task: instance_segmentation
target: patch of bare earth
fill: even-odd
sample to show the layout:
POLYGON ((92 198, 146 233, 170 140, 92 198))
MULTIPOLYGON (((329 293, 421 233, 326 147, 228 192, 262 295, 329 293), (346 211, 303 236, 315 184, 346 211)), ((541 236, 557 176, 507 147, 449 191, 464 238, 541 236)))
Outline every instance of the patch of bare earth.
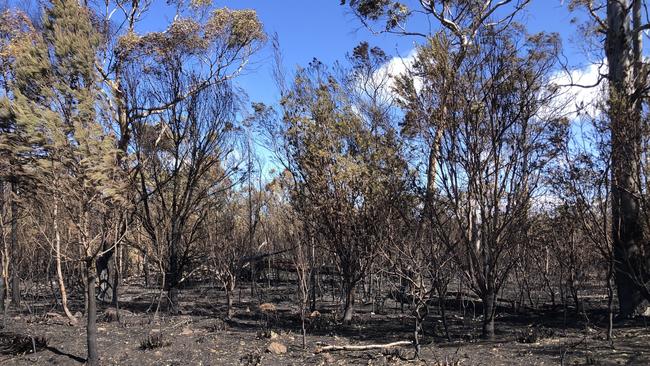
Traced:
MULTIPOLYGON (((601 313, 577 315, 548 310, 510 313, 507 308, 501 309, 497 322, 498 333, 495 341, 480 340, 480 318, 467 311, 449 310, 448 320, 452 342, 447 341, 441 319, 434 308, 424 324, 422 360, 413 361, 414 351, 410 346, 379 350, 315 352, 326 345, 369 345, 411 340, 413 321, 406 306, 403 314, 399 304, 388 303, 383 311, 374 313, 370 305, 359 307, 353 326, 344 326, 335 320, 339 317, 336 304, 324 302, 307 322, 308 333, 306 349, 302 348, 299 313, 291 293, 282 288, 265 290, 265 298, 273 300, 273 311, 260 310, 259 302, 243 296, 237 304, 235 316, 230 320, 224 320, 223 294, 215 289, 185 289, 182 294, 182 315, 168 316, 161 310, 154 319, 156 292, 131 285, 125 292, 118 315, 112 307, 103 307, 99 313, 98 340, 102 365, 417 365, 650 365, 650 332, 642 320, 617 323, 614 341, 605 341, 605 330, 601 313)), ((83 318, 76 327, 54 311, 44 311, 40 313, 8 313, 4 332, 47 338, 47 347, 16 354, 0 354, 0 365, 80 365, 84 363, 86 344, 83 318)))

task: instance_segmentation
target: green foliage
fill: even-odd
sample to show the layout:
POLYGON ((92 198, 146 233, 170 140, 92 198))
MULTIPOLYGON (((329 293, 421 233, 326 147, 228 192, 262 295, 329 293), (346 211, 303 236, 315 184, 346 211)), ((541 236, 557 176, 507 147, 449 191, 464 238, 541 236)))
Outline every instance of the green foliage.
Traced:
MULTIPOLYGON (((384 28, 385 31, 390 31, 402 27, 411 15, 411 11, 407 5, 399 1, 387 0, 350 0, 349 5, 361 18, 373 21, 383 20, 385 21, 384 28)), ((341 5, 345 5, 347 1, 341 0, 341 5)))
POLYGON ((45 12, 43 23, 45 40, 50 48, 51 56, 55 61, 52 65, 52 71, 55 76, 60 79, 58 87, 63 94, 73 93, 75 89, 89 88, 94 84, 96 50, 99 44, 99 36, 90 20, 90 13, 87 8, 80 6, 78 2, 67 0, 53 0, 51 5, 45 12))
MULTIPOLYGON (((402 157, 399 143, 389 121, 378 119, 361 111, 356 94, 357 78, 350 74, 338 78, 317 61, 313 61, 309 67, 298 71, 293 86, 282 100, 285 137, 288 150, 289 168, 293 179, 292 202, 296 211, 303 217, 307 230, 329 250, 336 254, 335 258, 342 273, 344 285, 349 289, 358 281, 371 264, 378 249, 387 237, 390 223, 398 214, 400 198, 406 191, 406 163, 402 157)), ((364 54, 360 48, 356 54, 364 54)))
POLYGON ((35 180, 39 182, 41 193, 69 202, 71 215, 81 215, 89 210, 103 210, 112 205, 125 202, 125 183, 117 164, 118 152, 113 134, 102 123, 96 112, 102 106, 98 98, 99 91, 95 67, 95 59, 99 38, 90 20, 90 12, 76 1, 54 1, 45 9, 42 34, 31 30, 28 36, 18 36, 11 39, 11 77, 9 98, 2 102, 2 120, 12 120, 14 134, 19 136, 13 140, 20 142, 21 155, 32 157, 30 165, 23 162, 22 166, 31 168, 35 180))
POLYGON ((207 23, 205 33, 207 39, 213 39, 226 35, 225 42, 228 48, 233 49, 244 47, 256 41, 263 41, 266 37, 262 25, 257 16, 255 10, 231 10, 227 8, 223 8, 214 11, 207 23))
POLYGON ((354 205, 355 198, 369 199, 369 193, 382 191, 391 178, 391 174, 384 174, 384 171, 396 168, 400 162, 396 160, 396 147, 387 135, 375 134, 356 111, 340 85, 331 77, 326 81, 312 80, 304 69, 296 78, 294 89, 284 100, 285 119, 288 124, 287 135, 293 149, 293 157, 300 168, 301 176, 309 184, 322 188, 324 196, 343 194, 351 199, 348 203, 354 205))
POLYGON ((205 23, 193 17, 181 17, 173 21, 164 32, 150 32, 143 36, 139 36, 133 32, 129 32, 120 37, 118 50, 122 54, 131 58, 141 55, 152 56, 161 63, 171 56, 194 55, 212 51, 217 54, 229 52, 239 53, 242 49, 253 47, 260 42, 264 42, 266 38, 262 24, 253 10, 231 10, 227 8, 213 10, 205 23))

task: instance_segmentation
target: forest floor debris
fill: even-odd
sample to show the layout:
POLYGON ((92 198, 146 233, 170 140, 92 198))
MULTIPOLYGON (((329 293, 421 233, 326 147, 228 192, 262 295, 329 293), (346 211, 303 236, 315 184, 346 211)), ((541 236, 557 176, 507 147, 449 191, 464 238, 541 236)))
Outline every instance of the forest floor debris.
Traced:
MULTIPOLYGON (((371 305, 359 306, 352 326, 344 326, 337 319, 340 315, 336 304, 323 301, 319 307, 318 323, 314 323, 308 331, 306 349, 302 347, 299 311, 289 295, 284 301, 273 304, 277 317, 268 325, 266 315, 255 302, 245 295, 236 304, 235 313, 231 320, 225 320, 224 294, 216 288, 211 290, 185 289, 182 293, 181 311, 194 314, 193 310, 201 308, 212 315, 185 315, 170 316, 161 310, 157 319, 153 319, 153 310, 148 313, 137 309, 147 309, 146 289, 130 285, 124 298, 136 300, 121 301, 118 321, 113 307, 106 305, 99 310, 110 315, 99 322, 98 341, 102 365, 418 365, 593 365, 650 365, 650 330, 641 319, 616 323, 613 342, 606 341, 605 314, 600 309, 588 313, 589 321, 582 316, 551 309, 513 313, 506 308, 499 310, 496 339, 489 341, 480 339, 481 318, 468 311, 447 310, 452 342, 447 341, 435 306, 425 322, 420 361, 413 361, 414 349, 406 345, 390 349, 368 349, 363 346, 409 340, 412 335, 413 320, 407 306, 403 315, 399 303, 387 302, 384 310, 373 309, 371 305), (326 345, 360 346, 358 350, 348 349, 333 353, 313 353, 326 345), (276 343, 277 350, 267 352, 271 345, 276 343)), ((85 329, 81 320, 77 326, 71 326, 65 322, 52 322, 57 310, 48 309, 41 315, 9 312, 6 327, 1 334, 37 335, 37 353, 32 353, 32 342, 22 343, 22 352, 0 355, 0 365, 83 365, 85 357, 85 329)), ((282 287, 272 287, 264 296, 268 298, 284 293, 282 287)))

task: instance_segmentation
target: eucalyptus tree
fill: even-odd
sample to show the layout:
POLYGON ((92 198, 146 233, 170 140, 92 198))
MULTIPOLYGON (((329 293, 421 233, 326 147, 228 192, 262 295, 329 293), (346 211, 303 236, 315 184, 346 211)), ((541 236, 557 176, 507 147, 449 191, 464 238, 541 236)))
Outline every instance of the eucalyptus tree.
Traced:
POLYGON ((292 201, 295 209, 303 218, 306 228, 323 249, 331 253, 339 271, 344 298, 343 322, 350 323, 354 309, 356 286, 368 272, 381 242, 386 239, 386 229, 392 216, 398 215, 392 204, 401 192, 406 173, 405 164, 400 155, 397 136, 393 128, 382 119, 373 119, 355 104, 351 93, 354 77, 344 73, 339 77, 315 59, 308 67, 297 72, 293 84, 282 98, 283 118, 278 128, 282 132, 283 161, 291 175, 292 182, 292 201))
POLYGON ((620 316, 627 317, 634 315, 643 299, 650 300, 649 283, 649 264, 650 256, 646 245, 648 208, 647 204, 647 167, 644 161, 647 154, 648 137, 644 127, 644 105, 648 89, 648 74, 643 52, 643 39, 650 25, 647 21, 647 2, 643 0, 607 0, 597 1, 573 0, 570 4, 573 9, 583 9, 588 15, 589 22, 585 28, 587 37, 605 38, 601 49, 607 62, 607 71, 604 77, 608 81, 607 90, 609 123, 611 168, 610 172, 611 198, 611 231, 614 257, 616 262, 615 274, 620 316))
POLYGON ((265 40, 265 35, 254 11, 189 7, 188 13, 180 13, 164 32, 151 32, 140 36, 133 32, 127 32, 120 37, 120 56, 125 61, 121 71, 121 82, 126 91, 129 128, 143 139, 135 140, 140 207, 140 215, 151 241, 164 253, 171 310, 176 309, 177 288, 186 264, 187 251, 195 240, 186 232, 192 228, 190 217, 199 211, 209 194, 232 173, 233 166, 221 168, 226 170, 221 178, 203 188, 198 185, 210 171, 220 166, 232 149, 230 138, 234 130, 238 96, 231 82, 265 40))
POLYGON ((483 301, 484 315, 483 335, 490 337, 493 333, 494 299, 517 259, 515 249, 525 241, 530 198, 539 182, 542 167, 554 149, 542 150, 540 141, 550 141, 554 131, 561 136, 561 124, 544 105, 548 104, 552 91, 541 86, 548 81, 558 47, 556 37, 540 35, 525 36, 514 21, 530 0, 485 1, 481 0, 422 1, 413 6, 391 0, 344 0, 365 26, 375 33, 391 33, 422 40, 413 58, 404 60, 407 72, 397 76, 394 88, 399 97, 398 102, 404 111, 403 134, 426 148, 422 160, 425 166, 424 203, 417 235, 426 237, 425 223, 434 234, 453 247, 457 261, 475 291, 483 301), (435 27, 423 30, 413 28, 415 18, 423 18, 435 27), (514 81, 509 84, 501 80, 509 77, 514 81), (549 116, 538 117, 541 110, 549 116))
POLYGON ((426 69, 429 76, 427 82, 438 88, 443 83, 446 87, 447 98, 434 100, 448 104, 438 107, 448 111, 449 117, 446 130, 441 136, 439 168, 436 178, 437 199, 431 220, 434 232, 449 245, 473 290, 483 302, 483 337, 494 336, 494 319, 497 295, 517 260, 520 248, 526 237, 531 199, 537 193, 546 164, 555 156, 566 129, 566 120, 556 117, 551 108, 556 89, 548 86, 558 48, 557 38, 551 35, 527 35, 519 30, 503 30, 497 33, 484 29, 466 50, 465 60, 449 80, 448 45, 444 38, 432 39, 428 45, 420 49, 414 69, 426 69))
MULTIPOLYGON (((469 47, 476 42, 480 32, 486 29, 498 34, 508 28, 515 17, 529 4, 531 0, 506 0, 502 1, 484 0, 420 1, 413 6, 395 0, 341 0, 342 5, 348 4, 354 13, 363 24, 375 34, 386 33, 412 37, 426 45, 436 39, 443 39, 447 48, 446 73, 444 80, 453 81, 465 58, 469 47), (411 24, 414 19, 439 26, 426 29, 414 29, 411 24)), ((413 137, 423 138, 426 149, 424 159, 426 168, 425 198, 422 218, 427 218, 435 196, 435 182, 440 156, 441 140, 447 125, 447 120, 454 117, 448 115, 446 90, 453 85, 429 84, 430 77, 426 68, 410 71, 418 73, 415 78, 406 78, 401 80, 405 91, 409 94, 399 101, 406 112, 404 123, 404 132, 413 137)), ((408 69, 409 65, 405 60, 405 65, 408 69)))
MULTIPOLYGON (((178 312, 178 290, 184 274, 195 265, 202 254, 196 252, 201 232, 209 211, 214 208, 211 200, 231 188, 237 165, 228 165, 228 159, 233 150, 235 111, 235 97, 227 84, 208 88, 186 99, 161 115, 159 124, 155 127, 144 122, 135 128, 136 154, 140 164, 138 170, 139 192, 142 198, 142 205, 139 215, 145 230, 158 253, 157 257, 165 271, 165 288, 168 292, 170 312, 178 312)), ((182 78, 178 69, 176 75, 172 74, 170 82, 162 92, 162 98, 174 98, 164 93, 179 93, 192 87, 192 78, 182 78)))
MULTIPOLYGON (((125 172, 137 175, 127 157, 132 151, 133 137, 136 124, 153 120, 177 104, 209 87, 230 81, 244 69, 253 53, 258 50, 265 38, 261 24, 253 10, 230 10, 226 8, 216 8, 211 0, 191 1, 171 1, 166 4, 176 14, 163 31, 151 31, 146 24, 153 16, 152 11, 156 3, 151 0, 102 0, 86 4, 92 9, 94 23, 101 36, 97 52, 96 67, 100 76, 100 96, 107 103, 104 113, 110 120, 119 138, 118 146, 122 152, 119 156, 119 162, 125 172), (150 91, 158 89, 152 75, 169 72, 174 67, 181 67, 185 74, 191 70, 195 79, 190 87, 168 99, 149 96, 150 91)), ((113 258, 115 250, 109 247, 98 261, 98 269, 102 282, 102 296, 106 294, 116 300, 117 284, 109 265, 113 258)), ((134 191, 130 200, 135 203, 142 199, 134 191)), ((133 221, 138 214, 132 211, 128 221, 133 221)))

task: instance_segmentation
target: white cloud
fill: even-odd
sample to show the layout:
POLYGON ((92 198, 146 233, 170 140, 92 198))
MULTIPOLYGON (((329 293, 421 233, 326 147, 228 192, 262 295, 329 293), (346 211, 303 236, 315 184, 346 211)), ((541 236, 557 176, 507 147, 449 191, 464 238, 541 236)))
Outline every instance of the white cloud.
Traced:
MULTIPOLYGON (((602 100, 603 93, 608 81, 601 76, 607 73, 607 63, 603 61, 578 68, 559 71, 550 76, 550 84, 559 87, 558 95, 551 107, 542 109, 539 115, 552 114, 556 117, 559 113, 573 121, 581 116, 598 117, 602 112, 599 104, 602 100)), ((415 61, 418 49, 414 48, 404 57, 395 56, 374 73, 372 87, 379 87, 383 98, 396 98, 393 90, 396 77, 408 72, 415 61)), ((414 81, 416 90, 420 90, 423 82, 417 77, 414 81)))
POLYGON ((598 117, 602 112, 598 105, 602 100, 603 92, 606 85, 606 80, 601 76, 607 72, 607 63, 603 62, 591 64, 584 67, 566 71, 567 70, 560 71, 551 77, 551 84, 559 87, 559 94, 554 106, 550 109, 557 114, 559 108, 562 114, 572 120, 584 115, 591 117, 598 117))
MULTIPOLYGON (((406 73, 413 64, 417 53, 417 49, 412 49, 407 56, 401 57, 397 56, 392 58, 374 73, 371 88, 378 88, 381 92, 383 98, 390 99, 396 97, 393 90, 395 85, 396 78, 406 73)), ((415 84, 416 89, 420 90, 422 83, 417 78, 415 84)))

